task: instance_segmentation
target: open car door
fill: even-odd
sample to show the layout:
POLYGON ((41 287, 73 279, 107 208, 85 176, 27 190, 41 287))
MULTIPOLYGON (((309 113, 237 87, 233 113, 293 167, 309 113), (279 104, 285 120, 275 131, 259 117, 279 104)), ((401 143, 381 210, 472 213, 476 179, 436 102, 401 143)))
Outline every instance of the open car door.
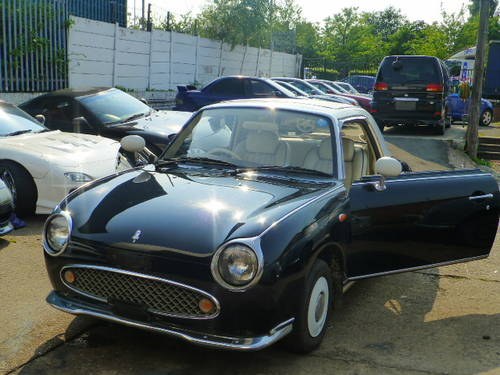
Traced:
POLYGON ((350 194, 351 237, 346 250, 346 271, 348 280, 352 280, 387 274, 474 260, 487 257, 493 245, 498 225, 498 213, 500 198, 497 182, 490 174, 475 170, 461 170, 402 174, 385 180, 385 188, 380 191, 374 188, 376 182, 380 180, 380 176, 368 176, 352 184, 350 194))

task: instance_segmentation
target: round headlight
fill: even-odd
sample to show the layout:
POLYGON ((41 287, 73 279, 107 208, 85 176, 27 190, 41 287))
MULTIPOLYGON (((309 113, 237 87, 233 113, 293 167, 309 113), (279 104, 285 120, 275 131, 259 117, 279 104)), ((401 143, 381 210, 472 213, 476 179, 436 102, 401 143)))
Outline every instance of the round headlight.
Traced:
POLYGON ((214 261, 215 263, 213 269, 215 278, 223 285, 230 288, 241 288, 246 286, 251 283, 259 272, 259 260, 254 250, 247 246, 242 244, 233 244, 224 248, 217 253, 214 261))
POLYGON ((62 212, 53 215, 48 218, 45 225, 44 233, 44 248, 49 255, 56 256, 61 254, 66 248, 69 242, 72 224, 71 217, 67 212, 62 212))

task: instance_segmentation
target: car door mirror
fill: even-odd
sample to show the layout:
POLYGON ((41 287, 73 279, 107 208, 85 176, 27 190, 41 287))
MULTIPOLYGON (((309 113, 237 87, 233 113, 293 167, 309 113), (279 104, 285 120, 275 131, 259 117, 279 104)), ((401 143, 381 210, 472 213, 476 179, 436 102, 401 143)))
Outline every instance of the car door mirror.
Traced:
POLYGON ((121 146, 125 151, 133 153, 142 151, 145 149, 146 145, 145 139, 138 135, 129 135, 124 137, 123 137, 120 142, 121 146))
POLYGON ((273 91, 274 96, 279 98, 283 98, 287 97, 286 94, 278 90, 274 90, 276 91, 273 91))
POLYGON ((385 177, 394 177, 398 176, 402 173, 403 169, 401 162, 394 158, 390 157, 381 157, 376 161, 375 166, 375 173, 381 175, 385 177))
POLYGON ((398 160, 391 157, 382 157, 377 160, 375 164, 375 173, 379 176, 379 180, 367 182, 377 191, 382 191, 386 190, 386 186, 385 179, 388 177, 395 177, 401 174, 403 169, 402 165, 398 160))
POLYGON ((40 123, 43 125, 45 124, 46 119, 44 115, 42 114, 37 114, 36 116, 35 114, 35 119, 40 123))
POLYGON ((73 132, 77 133, 81 133, 86 131, 84 130, 91 130, 91 127, 86 118, 82 116, 83 117, 77 117, 72 119, 73 132))
POLYGON ((148 102, 148 100, 146 98, 142 97, 140 99, 141 102, 147 105, 149 105, 148 102))

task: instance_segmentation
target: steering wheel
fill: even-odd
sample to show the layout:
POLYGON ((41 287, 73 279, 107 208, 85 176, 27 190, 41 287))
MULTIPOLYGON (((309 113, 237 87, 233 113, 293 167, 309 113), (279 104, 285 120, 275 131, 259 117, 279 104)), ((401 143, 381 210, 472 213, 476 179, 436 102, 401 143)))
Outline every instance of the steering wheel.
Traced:
POLYGON ((220 154, 224 154, 229 156, 234 159, 241 160, 241 157, 233 151, 231 150, 219 147, 213 149, 208 151, 208 154, 214 154, 212 155, 220 154))
POLYGON ((315 125, 309 121, 304 121, 306 122, 300 122, 296 124, 296 129, 303 133, 310 133, 314 131, 315 127, 315 125))

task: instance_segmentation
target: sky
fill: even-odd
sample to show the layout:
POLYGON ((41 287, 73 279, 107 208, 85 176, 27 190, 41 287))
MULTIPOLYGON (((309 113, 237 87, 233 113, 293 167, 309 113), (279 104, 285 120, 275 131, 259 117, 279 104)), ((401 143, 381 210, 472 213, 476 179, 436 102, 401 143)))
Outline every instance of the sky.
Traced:
MULTIPOLYGON (((470 3, 466 0, 295 0, 297 4, 301 6, 304 18, 312 22, 322 22, 324 18, 339 12, 344 7, 356 6, 361 11, 380 11, 392 5, 393 6, 400 9, 405 16, 412 21, 419 20, 423 20, 429 23, 440 20, 441 6, 448 12, 455 12, 459 10, 462 5, 470 3)), ((154 13, 159 12, 166 14, 169 10, 177 15, 191 12, 196 15, 207 2, 207 0, 145 0, 146 4, 151 2, 154 13)), ((128 0, 130 11, 133 12, 134 3, 139 14, 142 0, 128 0)))

